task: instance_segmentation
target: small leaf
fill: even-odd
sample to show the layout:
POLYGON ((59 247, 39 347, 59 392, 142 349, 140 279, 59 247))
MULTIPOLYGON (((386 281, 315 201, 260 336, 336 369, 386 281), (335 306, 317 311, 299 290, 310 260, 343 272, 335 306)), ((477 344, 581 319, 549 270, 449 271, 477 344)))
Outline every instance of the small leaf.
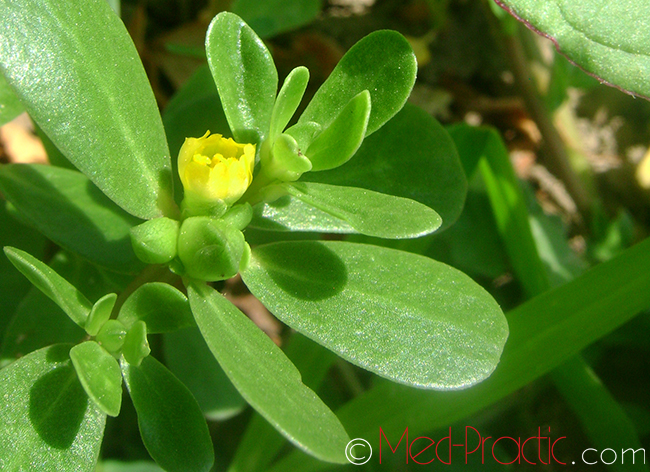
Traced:
POLYGON ((267 38, 299 27, 308 23, 317 17, 321 10, 322 0, 301 0, 297 2, 293 0, 235 0, 231 6, 231 11, 243 18, 260 37, 267 38))
POLYGON ((246 401, 242 398, 210 351, 198 328, 178 330, 164 335, 164 350, 166 363, 171 372, 188 387, 197 401, 204 415, 211 420, 225 420, 239 413, 247 406, 246 401))
POLYGON ((400 34, 394 31, 384 30, 372 33, 355 44, 344 56, 326 81, 320 88, 299 119, 299 123, 312 121, 318 123, 324 128, 329 126, 352 98, 365 90, 370 91, 372 107, 366 134, 370 135, 397 113, 404 105, 414 84, 417 70, 416 58, 407 40, 400 34))
POLYGON ((341 111, 334 121, 310 143, 305 153, 311 162, 313 171, 320 171, 339 167, 350 159, 361 145, 365 135, 371 111, 370 93, 366 89, 353 98, 341 111))
POLYGON ((170 159, 157 104, 135 47, 122 23, 105 0, 88 0, 71 5, 57 0, 27 0, 19 3, 5 2, 0 10, 0 23, 9 26, 0 30, 0 73, 4 74, 29 113, 62 153, 111 199, 128 212, 141 218, 151 218, 174 212, 170 159))
POLYGON ((220 96, 225 114, 236 141, 242 143, 256 143, 261 141, 268 133, 278 82, 277 72, 272 57, 264 44, 251 28, 236 15, 228 12, 222 12, 215 17, 209 26, 206 38, 206 50, 208 62, 220 96))
POLYGON ((307 122, 298 123, 287 129, 285 134, 292 136, 298 144, 299 148, 305 150, 322 129, 321 125, 315 122, 306 121, 307 122))
POLYGON ((85 327, 87 333, 91 336, 95 336, 109 319, 117 298, 117 294, 112 293, 106 295, 98 300, 93 306, 86 322, 85 327))
POLYGON ((196 321, 211 351, 233 383, 250 404, 294 444, 320 459, 332 462, 345 463, 344 448, 349 439, 337 418, 308 387, 303 384, 299 372, 278 347, 246 316, 211 287, 201 283, 189 283, 188 294, 196 321))
POLYGON ((94 341, 88 341, 73 347, 70 351, 70 357, 82 385, 91 400, 106 414, 114 417, 118 415, 120 411, 122 396, 122 378, 120 368, 116 359, 94 341))
POLYGON ((25 110, 24 109, 18 98, 4 77, 5 76, 0 72, 0 126, 1 126, 11 121, 25 110))
POLYGON ((214 461, 214 452, 207 425, 195 400, 187 388, 153 357, 149 356, 143 360, 139 367, 123 361, 121 365, 124 378, 138 416, 138 423, 144 444, 153 459, 164 469, 169 472, 194 472, 209 471, 214 461))
POLYGON ((498 0, 497 3, 502 6, 536 32, 542 34, 552 40, 558 50, 589 73, 593 74, 610 85, 617 86, 632 94, 650 97, 650 85, 647 80, 650 69, 650 44, 645 34, 630 34, 630 25, 637 32, 650 30, 650 4, 642 0, 633 0, 610 2, 599 0, 582 0, 578 2, 570 0, 498 0))
POLYGON ((129 235, 129 229, 141 222, 118 207, 104 195, 82 174, 76 171, 53 166, 16 164, 0 166, 0 188, 6 197, 17 209, 23 218, 47 237, 68 250, 75 252, 103 267, 123 272, 138 272, 144 266, 134 254, 129 235))
POLYGON ((276 243, 257 247, 247 268, 242 273, 243 280, 255 296, 285 323, 353 363, 394 381, 424 388, 446 389, 466 387, 486 378, 496 367, 508 333, 506 321, 499 306, 486 291, 464 274, 448 266, 418 255, 380 247, 340 242, 305 242, 276 243))
POLYGON ((104 324, 96 336, 96 342, 110 353, 113 354, 118 354, 123 346, 127 331, 123 324, 117 320, 110 319, 104 324))
POLYGON ((14 266, 40 290, 52 300, 77 324, 83 328, 85 324, 92 307, 92 303, 79 291, 62 277, 45 264, 26 253, 17 249, 5 246, 4 251, 14 266))
POLYGON ((321 184, 300 182, 284 185, 291 196, 348 223, 356 232, 376 237, 401 239, 419 237, 433 232, 440 227, 442 220, 435 211, 413 200, 402 198, 362 189, 321 184))
POLYGON ((148 357, 151 351, 148 341, 146 324, 142 321, 136 321, 128 330, 125 336, 122 351, 123 356, 126 362, 135 366, 140 366, 143 360, 148 357))
POLYGON ((301 66, 292 70, 286 78, 279 92, 274 105, 271 117, 269 139, 273 142, 278 135, 283 131, 293 116, 300 103, 306 89, 309 78, 309 72, 307 68, 301 66))
POLYGON ((0 471, 17 471, 34 469, 30 466, 38 463, 38 470, 61 470, 85 472, 94 472, 102 441, 106 417, 94 403, 90 402, 78 380, 68 354, 70 346, 56 345, 32 353, 23 357, 0 371, 0 471))
POLYGON ((121 308, 117 319, 129 328, 138 320, 145 321, 148 333, 158 333, 174 331, 187 327, 196 326, 186 296, 168 283, 153 282, 142 285, 129 296, 121 308))

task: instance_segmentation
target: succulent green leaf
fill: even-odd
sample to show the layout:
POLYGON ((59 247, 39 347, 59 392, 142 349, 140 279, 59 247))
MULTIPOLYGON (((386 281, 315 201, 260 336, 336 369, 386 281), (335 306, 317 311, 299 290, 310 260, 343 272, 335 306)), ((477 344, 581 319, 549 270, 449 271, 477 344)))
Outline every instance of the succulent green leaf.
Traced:
POLYGON ((0 470, 12 471, 29 470, 31 464, 38 464, 38 470, 64 470, 84 472, 94 472, 102 441, 106 417, 94 403, 90 402, 78 379, 69 357, 70 345, 55 345, 26 355, 0 371, 0 470))
POLYGON ((366 89, 350 100, 330 125, 312 141, 304 152, 311 162, 313 171, 319 171, 331 169, 340 166, 349 160, 359 148, 365 136, 371 111, 370 93, 366 89))
POLYGON ((138 272, 144 266, 134 254, 129 235, 130 228, 142 222, 118 207, 95 187, 87 177, 76 171, 53 166, 16 164, 0 166, 0 189, 8 200, 15 206, 23 218, 46 236, 64 248, 76 253, 101 266, 121 272, 138 272))
POLYGON ((399 111, 404 105, 414 84, 417 70, 416 58, 407 40, 400 34, 394 31, 382 30, 370 34, 358 42, 346 53, 324 84, 320 88, 299 119, 299 123, 313 121, 326 128, 331 124, 352 98, 365 90, 370 91, 372 107, 367 128, 366 135, 372 134, 399 111))
POLYGON ((306 89, 309 78, 309 70, 305 67, 301 66, 292 70, 286 78, 277 96, 271 116, 269 138, 272 143, 276 138, 285 129, 298 107, 306 89))
POLYGON ((291 136, 287 134, 280 134, 274 142, 270 159, 262 162, 262 167, 264 174, 273 180, 288 181, 293 181, 298 180, 303 173, 312 169, 312 164, 310 160, 302 154, 295 139, 291 136))
POLYGON ((0 33, 0 73, 4 74, 29 113, 61 152, 111 199, 129 213, 141 218, 149 218, 173 214, 175 206, 172 196, 172 180, 169 153, 156 101, 135 47, 124 25, 104 0, 75 0, 72 4, 55 0, 5 1, 0 11, 0 23, 7 25, 0 33))
POLYGON ((223 11, 215 17, 209 26, 206 38, 206 50, 208 62, 217 87, 230 128, 236 141, 255 143, 260 142, 267 134, 270 126, 271 116, 277 90, 278 78, 274 62, 266 46, 250 27, 235 14, 223 11))
POLYGON ((151 351, 147 337, 147 328, 144 321, 138 320, 127 331, 124 340, 122 351, 123 356, 126 362, 135 366, 140 366, 143 360, 148 357, 151 351))
POLYGON ((285 134, 292 136, 297 142, 299 149, 306 150, 309 145, 322 129, 322 126, 318 123, 309 121, 305 121, 294 125, 287 129, 285 134))
POLYGON ((123 361, 121 365, 123 376, 138 416, 138 423, 143 441, 152 458, 167 472, 209 472, 214 461, 214 452, 207 425, 197 404, 190 392, 170 371, 150 355, 138 366, 123 361))
POLYGON ((119 365, 116 359, 98 344, 93 341, 87 341, 73 347, 70 351, 70 358, 80 381, 84 389, 92 401, 106 414, 114 417, 118 415, 121 407, 122 393, 122 377, 119 365))
POLYGON ((318 458, 330 462, 345 463, 344 448, 349 439, 337 418, 318 397, 315 393, 303 384, 299 372, 280 349, 247 317, 220 294, 206 284, 193 282, 188 285, 189 300, 197 323, 211 351, 242 396, 263 416, 294 444, 318 458), (318 427, 305 427, 308 425, 318 425, 318 427))
POLYGON ((301 0, 297 2, 293 0, 235 0, 231 6, 231 11, 243 18, 260 37, 267 38, 299 27, 306 24, 315 19, 321 10, 323 0, 301 0))
POLYGON ((91 336, 95 336, 109 319, 117 298, 117 294, 112 293, 106 295, 98 300, 93 306, 86 322, 85 325, 86 332, 91 336))
POLYGON ((118 320, 110 319, 102 327, 96 337, 96 342, 110 353, 113 354, 118 354, 124 344, 127 331, 124 325, 118 320))
POLYGON ((650 74, 650 43, 646 34, 631 34, 630 25, 635 32, 650 31, 650 4, 642 0, 621 0, 613 2, 602 0, 497 0, 499 4, 533 30, 542 34, 552 40, 558 50, 587 72, 596 76, 602 81, 635 95, 650 97, 650 85, 647 79, 650 74))
POLYGON ((147 333, 156 333, 169 332, 195 325, 188 301, 184 294, 167 283, 153 282, 144 284, 134 291, 127 299, 121 308, 117 319, 128 329, 138 321, 144 321, 147 327, 147 333))
POLYGON ((379 193, 368 190, 349 187, 342 187, 317 183, 300 182, 284 185, 288 193, 293 197, 303 202, 346 222, 356 232, 370 236, 399 239, 419 237, 433 232, 440 227, 442 221, 439 215, 432 209, 413 200, 379 193))
POLYGON ((21 113, 25 110, 24 109, 18 98, 4 77, 4 75, 0 72, 0 126, 1 126, 11 121, 21 113))
POLYGON ((292 231, 307 232, 354 233, 355 229, 342 219, 335 217, 300 200, 289 196, 284 196, 273 202, 259 204, 253 207, 253 218, 249 227, 269 231, 287 232, 292 231))
POLYGON ((4 251, 14 266, 40 290, 52 300, 77 324, 83 328, 87 320, 89 314, 92 308, 92 304, 84 295, 57 273, 45 264, 27 253, 18 249, 5 246, 4 251))
POLYGON ((189 328, 164 334, 164 351, 166 363, 171 372, 188 387, 197 401, 204 415, 211 420, 222 421, 239 413, 247 406, 246 401, 242 398, 210 351, 198 328, 189 328))
POLYGON ((252 292, 276 316, 293 328, 353 363, 394 381, 420 387, 439 389, 463 388, 485 379, 497 366, 508 332, 507 322, 499 306, 485 290, 460 271, 422 256, 386 248, 341 242, 316 242, 307 241, 269 244, 255 248, 250 264, 242 273, 243 280, 252 292))

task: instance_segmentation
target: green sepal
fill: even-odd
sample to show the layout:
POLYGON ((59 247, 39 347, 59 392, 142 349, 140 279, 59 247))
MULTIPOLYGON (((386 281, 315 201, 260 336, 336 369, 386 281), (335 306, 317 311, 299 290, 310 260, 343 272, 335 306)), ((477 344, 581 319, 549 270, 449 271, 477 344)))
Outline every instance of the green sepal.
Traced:
POLYGON ((209 26, 206 37, 206 49, 207 59, 219 93, 225 114, 234 137, 237 142, 259 143, 264 139, 269 129, 278 80, 277 71, 270 53, 262 41, 242 19, 230 12, 222 12, 215 17, 209 26))
POLYGON ((91 336, 96 336, 103 326, 109 319, 117 298, 117 294, 112 293, 106 295, 98 300, 93 306, 85 324, 85 331, 91 336))
POLYGON ((127 331, 124 325, 119 320, 107 320, 98 333, 95 339, 102 347, 112 354, 118 354, 124 344, 127 331))
POLYGON ((314 139, 305 152, 312 164, 312 171, 328 170, 340 166, 349 160, 359 148, 365 136, 371 111, 371 97, 368 90, 364 90, 350 100, 330 125, 314 139))
POLYGON ((93 341, 88 341, 73 347, 70 351, 70 357, 79 379, 84 389, 92 401, 106 414, 114 417, 118 415, 121 407, 122 393, 122 377, 119 365, 116 359, 97 343, 93 341))
POLYGON ((170 262, 177 254, 178 235, 180 228, 180 222, 166 217, 152 219, 130 229, 130 233, 133 249, 137 257, 142 261, 148 264, 164 264, 170 262))
POLYGON ((148 333, 155 333, 170 332, 189 327, 195 326, 194 318, 190 310, 186 296, 168 283, 153 282, 142 285, 131 294, 124 303, 117 318, 128 330, 138 321, 143 321, 146 325, 148 333))
POLYGON ((274 105, 271 117, 270 129, 268 138, 272 144, 278 135, 283 131, 291 119, 299 105, 306 89, 309 78, 309 70, 305 67, 301 66, 292 70, 286 78, 279 92, 274 105))
POLYGON ((178 246, 178 253, 187 275, 200 280, 209 281, 225 280, 237 274, 244 250, 245 239, 241 231, 222 220, 209 217, 193 217, 185 220, 181 227, 178 246))
POLYGON ((130 365, 139 366, 144 358, 145 358, 151 353, 147 337, 147 328, 144 321, 136 321, 127 332, 124 341, 122 352, 124 358, 130 365))
POLYGON ((23 251, 9 247, 5 247, 4 252, 15 267, 40 290, 53 301, 78 325, 84 328, 89 314, 93 306, 91 302, 79 291, 62 277, 45 264, 23 251))
POLYGON ((303 173, 312 170, 312 164, 310 160, 302 154, 296 141, 293 137, 287 134, 281 134, 275 141, 268 160, 262 162, 262 170, 271 180, 290 181, 298 180, 303 173))
POLYGON ((209 472, 214 461, 214 452, 206 422, 196 401, 186 387, 163 365, 150 355, 138 366, 122 361, 121 366, 124 379, 138 417, 138 424, 144 445, 151 456, 166 472, 209 472))
POLYGON ((222 219, 237 229, 242 230, 249 224, 252 218, 253 214, 253 209, 249 203, 246 202, 242 204, 237 204, 233 206, 223 215, 222 219))

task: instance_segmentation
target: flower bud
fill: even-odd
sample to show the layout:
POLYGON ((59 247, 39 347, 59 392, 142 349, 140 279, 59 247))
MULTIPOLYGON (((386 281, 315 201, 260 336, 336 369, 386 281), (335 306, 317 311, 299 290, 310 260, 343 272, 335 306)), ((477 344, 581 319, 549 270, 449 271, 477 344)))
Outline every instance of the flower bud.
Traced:
POLYGON ((142 261, 148 264, 162 264, 170 262, 176 256, 177 248, 178 233, 180 228, 180 222, 169 218, 163 217, 153 219, 145 222, 135 227, 131 228, 130 233, 132 245, 136 256, 142 261))
POLYGON ((221 219, 200 216, 187 218, 182 224, 178 243, 178 255, 184 267, 185 274, 196 279, 207 281, 215 281, 228 279, 237 274, 245 251, 245 241, 242 232, 232 225, 221 219))
POLYGON ((238 144, 231 138, 224 138, 219 134, 210 135, 208 131, 202 138, 187 138, 180 150, 178 160, 179 175, 184 187, 185 194, 184 207, 189 210, 190 214, 200 214, 204 210, 192 211, 192 207, 204 209, 212 205, 217 206, 229 206, 238 200, 244 193, 252 181, 252 174, 255 161, 255 144, 238 144))

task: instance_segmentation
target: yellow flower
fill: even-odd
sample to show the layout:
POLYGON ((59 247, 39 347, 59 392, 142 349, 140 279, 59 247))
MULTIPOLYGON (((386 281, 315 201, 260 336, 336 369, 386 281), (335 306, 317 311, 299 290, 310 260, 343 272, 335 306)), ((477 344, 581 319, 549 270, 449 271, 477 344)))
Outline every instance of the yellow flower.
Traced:
POLYGON ((210 135, 209 130, 202 138, 187 138, 180 150, 178 160, 179 174, 184 187, 187 203, 208 203, 220 200, 230 205, 238 200, 244 193, 252 181, 252 175, 255 159, 255 144, 238 144, 231 138, 224 138, 219 134, 210 135))

